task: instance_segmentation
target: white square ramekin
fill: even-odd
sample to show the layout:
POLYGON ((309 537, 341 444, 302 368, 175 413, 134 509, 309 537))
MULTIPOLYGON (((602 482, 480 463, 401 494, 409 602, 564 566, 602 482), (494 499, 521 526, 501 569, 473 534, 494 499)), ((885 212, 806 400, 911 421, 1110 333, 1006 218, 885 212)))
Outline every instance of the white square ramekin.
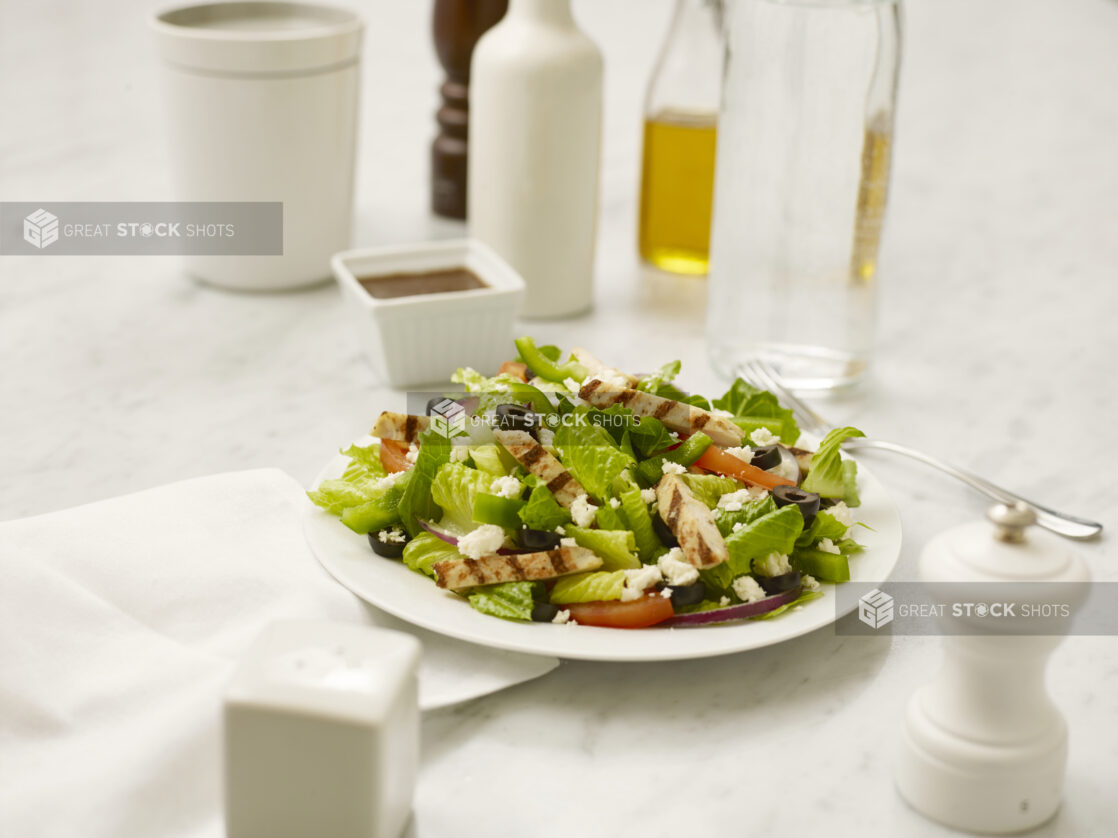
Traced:
POLYGON ((361 346, 374 369, 391 387, 402 388, 446 382, 457 367, 469 366, 492 376, 501 362, 512 356, 513 325, 524 298, 524 280, 494 251, 477 240, 463 239, 396 246, 358 249, 337 253, 331 263, 361 346), (469 268, 485 284, 485 288, 378 299, 369 294, 357 279, 378 275, 432 271, 457 267, 469 268))

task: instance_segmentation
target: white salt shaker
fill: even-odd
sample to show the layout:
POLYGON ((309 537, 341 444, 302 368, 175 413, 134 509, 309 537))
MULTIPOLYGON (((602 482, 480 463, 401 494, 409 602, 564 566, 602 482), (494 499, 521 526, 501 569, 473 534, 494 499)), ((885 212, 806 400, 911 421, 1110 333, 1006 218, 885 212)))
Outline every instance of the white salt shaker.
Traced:
MULTIPOLYGON (((1021 505, 992 507, 987 516, 995 527, 979 521, 941 533, 926 546, 920 562, 921 579, 936 586, 941 602, 967 598, 965 589, 953 583, 997 583, 1009 603, 998 603, 1000 634, 980 633, 994 615, 994 605, 975 611, 947 606, 941 619, 945 630, 943 667, 934 680, 915 692, 908 706, 896 775, 899 792, 913 807, 930 818, 957 829, 987 833, 1013 833, 1033 828, 1050 818, 1059 807, 1067 758, 1067 726, 1046 692, 1045 673, 1048 658, 1061 641, 1061 636, 1020 634, 1030 613, 1081 604, 1089 579, 1085 563, 1058 538, 1042 531, 1024 532, 1036 520, 1031 508, 1021 505)), ((1056 631, 1067 631, 1066 621, 1056 631)))
POLYGON ((303 838, 312 834, 337 838, 398 838, 409 816, 417 771, 419 718, 417 698, 417 671, 421 645, 412 635, 353 624, 322 622, 286 622, 271 624, 243 658, 225 695, 225 809, 227 838, 303 838))

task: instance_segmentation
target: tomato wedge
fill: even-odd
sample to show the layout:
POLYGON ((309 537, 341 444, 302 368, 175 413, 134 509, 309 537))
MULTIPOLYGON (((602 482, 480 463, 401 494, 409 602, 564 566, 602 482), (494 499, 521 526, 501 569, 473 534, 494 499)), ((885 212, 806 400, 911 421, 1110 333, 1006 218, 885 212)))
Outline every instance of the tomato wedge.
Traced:
POLYGON ((627 602, 615 601, 598 601, 573 604, 561 607, 569 609, 571 618, 580 624, 616 628, 642 628, 658 624, 674 616, 674 611, 670 599, 661 596, 657 593, 648 594, 637 600, 627 602))
POLYGON ((498 374, 508 374, 517 378, 526 383, 528 379, 527 374, 527 365, 521 362, 507 361, 501 364, 498 370, 498 374))
POLYGON ((381 462, 389 473, 402 472, 411 467, 412 463, 407 460, 406 456, 410 446, 405 443, 395 440, 381 439, 379 452, 381 462))
POLYGON ((715 445, 710 445, 694 464, 705 469, 771 490, 780 485, 796 485, 794 481, 776 475, 751 465, 715 445))

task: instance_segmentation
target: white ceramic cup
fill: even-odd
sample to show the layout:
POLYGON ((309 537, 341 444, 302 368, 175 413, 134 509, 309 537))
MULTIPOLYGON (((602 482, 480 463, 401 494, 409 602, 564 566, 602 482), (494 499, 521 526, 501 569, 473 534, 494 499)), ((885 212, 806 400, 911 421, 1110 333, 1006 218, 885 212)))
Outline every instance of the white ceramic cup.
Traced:
POLYGON ((293 2, 231 2, 180 7, 156 14, 152 22, 164 71, 173 167, 179 201, 283 201, 284 246, 282 255, 187 256, 187 271, 200 281, 237 290, 280 290, 312 285, 330 278, 330 255, 350 246, 359 70, 363 23, 355 13, 327 6, 293 2))

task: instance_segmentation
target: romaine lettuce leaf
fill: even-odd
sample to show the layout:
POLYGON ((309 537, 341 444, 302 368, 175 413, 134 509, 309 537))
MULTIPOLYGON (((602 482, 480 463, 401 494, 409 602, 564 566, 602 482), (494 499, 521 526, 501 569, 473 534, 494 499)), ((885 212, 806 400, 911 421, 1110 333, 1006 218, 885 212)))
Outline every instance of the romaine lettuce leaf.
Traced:
POLYGON ((856 428, 848 426, 834 429, 825 436, 812 458, 809 472, 802 484, 802 489, 830 498, 844 498, 847 492, 847 481, 855 478, 855 472, 845 468, 841 456, 841 445, 844 440, 853 437, 861 437, 865 434, 856 428))
POLYGON ((626 489, 620 493, 621 510, 634 536, 638 554, 642 562, 649 563, 668 551, 655 532, 650 512, 641 495, 640 489, 634 485, 630 488, 626 489))
POLYGON ((798 439, 800 432, 792 410, 781 407, 775 395, 767 391, 759 389, 738 377, 727 392, 713 402, 713 407, 728 411, 734 415, 736 423, 744 427, 752 425, 772 428, 772 420, 779 420, 779 430, 774 430, 785 444, 792 445, 798 439))
POLYGON ((521 581, 519 582, 508 582, 476 588, 467 598, 470 605, 480 612, 497 617, 511 620, 530 621, 535 601, 535 595, 543 588, 537 583, 521 581))
POLYGON ((371 498, 371 493, 347 480, 341 479, 324 480, 316 487, 306 493, 311 501, 331 514, 340 516, 345 509, 367 503, 371 498))
POLYGON ((377 442, 366 446, 351 445, 340 453, 352 459, 352 464, 360 464, 368 474, 378 477, 386 476, 387 472, 380 458, 380 446, 377 442))
POLYGON ((410 535, 415 536, 422 530, 417 520, 437 521, 442 512, 431 496, 431 486, 440 467, 449 461, 451 442, 445 437, 432 431, 421 435, 419 439, 419 452, 414 465, 409 471, 410 475, 399 505, 399 512, 402 523, 410 535))
POLYGON ((671 383, 681 371, 681 361, 675 360, 662 366, 655 372, 640 379, 635 389, 654 394, 658 394, 663 385, 671 383))
POLYGON ((455 546, 449 544, 430 533, 423 531, 408 542, 403 550, 402 561, 409 569, 427 576, 434 577, 433 566, 440 561, 454 559, 460 559, 461 555, 455 546))
POLYGON ((735 492, 744 488, 744 484, 732 478, 714 474, 687 474, 680 475, 683 481, 691 491, 694 496, 712 509, 716 507, 720 498, 724 494, 735 492))
POLYGON ((839 541, 845 534, 848 528, 840 522, 830 513, 825 509, 819 511, 810 525, 801 534, 796 541, 797 546, 810 546, 824 538, 828 538, 835 542, 839 541))
POLYGON ((627 529, 615 530, 591 529, 572 526, 566 527, 567 535, 573 537, 578 545, 591 550, 603 560, 602 570, 607 571, 637 568, 642 565, 636 554, 636 545, 634 533, 627 529))
POLYGON ((752 560, 772 553, 789 554, 794 550, 796 540, 803 528, 803 517, 798 507, 789 504, 752 521, 725 538, 730 557, 728 563, 736 576, 750 571, 752 560))
POLYGON ((743 505, 740 510, 730 511, 723 509, 716 509, 714 513, 715 522, 721 534, 725 537, 731 534, 735 525, 740 523, 744 526, 759 518, 774 512, 777 508, 775 502, 771 496, 766 494, 743 505))
POLYGON ((430 489, 432 500, 443 510, 443 516, 438 521, 440 528, 457 535, 462 535, 476 528, 476 523, 473 519, 473 508, 476 492, 489 492, 493 479, 492 475, 469 467, 460 462, 452 463, 448 462, 440 466, 430 489))
POLYGON ((629 530, 629 525, 620 509, 615 509, 608 505, 603 505, 597 509, 595 516, 598 527, 603 530, 629 530))
POLYGON ((534 486, 526 504, 518 513, 521 520, 525 526, 532 529, 553 530, 559 526, 569 524, 572 520, 569 511, 558 504, 553 495, 544 485, 540 484, 534 486))
POLYGON ((860 497, 857 486, 857 463, 853 460, 847 459, 842 462, 843 474, 843 499, 847 506, 852 508, 860 506, 860 497))
POLYGON ((340 516, 342 523, 358 534, 366 534, 400 523, 399 506, 411 474, 406 474, 387 488, 376 492, 374 497, 362 504, 348 507, 342 511, 340 516))
POLYGON ((625 571, 619 570, 612 572, 594 571, 563 576, 556 581, 550 592, 550 601, 555 604, 567 604, 620 599, 625 580, 625 571))
POLYGON ((608 431, 597 424, 564 424, 555 434, 555 444, 562 454, 560 461, 599 505, 608 497, 613 480, 625 470, 635 464, 634 459, 620 450, 618 445, 608 431))
POLYGON ((503 461, 500 453, 503 449, 496 444, 484 444, 470 447, 470 456, 475 466, 478 470, 497 477, 506 475, 510 472, 503 461))

